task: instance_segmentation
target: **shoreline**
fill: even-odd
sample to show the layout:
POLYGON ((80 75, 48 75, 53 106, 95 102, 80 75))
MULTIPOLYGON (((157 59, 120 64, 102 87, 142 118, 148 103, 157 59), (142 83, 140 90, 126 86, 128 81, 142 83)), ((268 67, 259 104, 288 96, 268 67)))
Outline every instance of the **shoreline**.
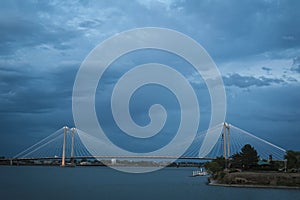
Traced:
POLYGON ((214 186, 229 187, 246 188, 258 188, 267 189, 265 188, 274 189, 287 189, 296 190, 300 190, 300 187, 294 186, 277 186, 261 185, 250 185, 234 184, 230 184, 214 183, 208 183, 209 186, 214 186))
POLYGON ((221 175, 215 175, 214 179, 212 176, 208 178, 208 185, 216 186, 233 187, 258 188, 263 188, 286 189, 295 189, 300 190, 300 173, 285 173, 271 172, 273 173, 267 172, 235 172, 233 173, 226 173, 220 176, 221 175))

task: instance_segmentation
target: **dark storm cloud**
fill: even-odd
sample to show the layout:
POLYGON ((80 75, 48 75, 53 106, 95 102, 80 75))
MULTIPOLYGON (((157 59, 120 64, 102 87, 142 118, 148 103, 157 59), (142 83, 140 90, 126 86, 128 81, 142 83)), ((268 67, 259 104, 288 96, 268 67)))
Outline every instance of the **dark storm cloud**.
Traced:
POLYGON ((0 95, 0 112, 5 113, 31 113, 52 112, 50 111, 65 106, 64 100, 68 99, 70 102, 70 98, 72 95, 72 87, 77 67, 61 66, 54 70, 50 73, 46 71, 32 71, 32 67, 24 64, 20 66, 11 66, 7 65, 4 67, 0 67, 0 80, 1 78, 0 89, 2 92, 0 95))
POLYGON ((56 8, 49 2, 38 2, 28 0, 30 1, 7 1, 1 2, 0 12, 3 14, 0 17, 0 56, 13 55, 16 51, 26 47, 32 48, 39 45, 49 45, 57 49, 63 50, 71 47, 67 46, 68 41, 81 35, 80 31, 71 29, 69 27, 57 23, 51 19, 57 17, 55 12, 56 8), (44 15, 49 17, 41 17, 44 15))
POLYGON ((73 122, 72 117, 71 106, 72 88, 76 72, 79 64, 77 63, 62 64, 56 68, 50 71, 44 70, 37 70, 28 64, 16 64, 10 65, 1 63, 0 68, 0 122, 1 130, 0 135, 2 143, 0 152, 7 152, 8 155, 12 155, 38 141, 65 125, 72 126, 73 122))
POLYGON ((0 19, 0 44, 1 42, 0 51, 0 55, 8 55, 13 53, 17 50, 24 47, 32 47, 43 44, 48 44, 58 49, 66 49, 68 46, 61 44, 77 36, 78 33, 66 29, 62 27, 55 27, 51 25, 47 26, 47 25, 36 22, 31 19, 26 19, 15 17, 17 18, 0 19))
POLYGON ((294 142, 299 136, 300 127, 299 126, 300 120, 299 116, 300 114, 300 108, 299 104, 300 100, 299 85, 285 85, 278 87, 259 87, 250 91, 246 90, 242 90, 238 92, 232 88, 227 88, 228 105, 227 108, 227 120, 232 123, 237 125, 250 132, 275 144, 287 149, 295 149, 299 150, 299 144, 294 142))
POLYGON ((180 5, 184 8, 185 13, 196 16, 197 21, 191 24, 197 23, 197 28, 194 29, 194 33, 200 41, 212 54, 214 58, 218 59, 221 57, 225 59, 260 53, 286 48, 300 47, 300 30, 298 27, 300 23, 299 1, 229 1, 196 1, 188 0, 180 5))
POLYGON ((273 78, 269 78, 262 76, 261 76, 258 78, 251 76, 243 76, 237 73, 236 73, 226 76, 223 77, 224 82, 226 86, 235 86, 241 88, 245 88, 253 86, 261 87, 262 86, 268 86, 272 84, 275 84, 284 83, 284 80, 280 79, 273 78))
MULTIPOLYGON (((269 59, 295 58, 286 75, 282 79, 257 75, 253 76, 243 75, 238 69, 230 69, 225 73, 236 72, 223 76, 226 88, 233 91, 234 95, 240 97, 235 99, 228 94, 228 111, 229 121, 243 128, 254 129, 254 134, 265 129, 267 134, 269 128, 280 136, 279 130, 283 131, 290 126, 291 133, 286 133, 295 136, 299 131, 299 102, 298 87, 289 88, 290 81, 295 85, 299 83, 289 72, 295 72, 300 73, 300 57, 295 57, 296 50, 300 49, 300 14, 299 9, 300 1, 237 1, 205 1, 188 0, 170 1, 103 1, 1 1, 0 14, 0 124, 2 132, 0 132, 0 156, 16 147, 20 149, 33 143, 66 124, 72 127, 72 89, 76 74, 80 64, 91 49, 108 37, 118 32, 132 28, 150 26, 171 28, 184 33, 190 36, 205 47, 214 60, 229 61, 235 62, 252 55, 254 59, 245 62, 255 63, 255 55, 269 54, 269 59), (250 88, 254 89, 243 93, 238 88, 250 88), (274 122, 271 127, 265 127, 264 123, 274 122), (11 63, 7 64, 5 59, 11 59, 11 63)), ((104 82, 108 88, 119 76, 120 71, 116 70, 104 82)), ((275 67, 267 63, 257 71, 261 72, 276 72, 275 67)), ((133 109, 132 115, 137 116, 142 111, 133 109)), ((110 95, 105 89, 100 91, 102 96, 110 95)), ((295 143, 296 140, 288 140, 295 143)))

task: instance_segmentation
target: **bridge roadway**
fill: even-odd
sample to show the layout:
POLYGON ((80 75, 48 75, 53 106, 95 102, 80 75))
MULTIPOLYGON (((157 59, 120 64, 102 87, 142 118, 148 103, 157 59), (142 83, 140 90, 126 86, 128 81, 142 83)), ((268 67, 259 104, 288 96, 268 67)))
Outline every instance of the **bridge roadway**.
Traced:
MULTIPOLYGON (((64 159, 94 159, 92 158, 99 159, 177 159, 200 160, 213 160, 216 158, 202 157, 203 158, 197 157, 187 157, 183 156, 178 158, 174 156, 75 156, 73 157, 67 157, 64 159)), ((12 160, 16 161, 29 160, 60 160, 63 158, 61 157, 41 157, 39 158, 7 158, 4 160, 12 160)))
MULTIPOLYGON (((73 157, 65 157, 65 159, 167 159, 165 160, 170 159, 185 160, 183 159, 190 160, 214 160, 217 158, 207 157, 187 157, 183 156, 178 158, 174 156, 75 156, 73 157)), ((37 158, 6 158, 0 159, 0 161, 17 161, 36 160, 62 160, 62 157, 41 157, 37 158)), ((283 162, 286 160, 283 160, 278 159, 272 161, 279 161, 283 162)))

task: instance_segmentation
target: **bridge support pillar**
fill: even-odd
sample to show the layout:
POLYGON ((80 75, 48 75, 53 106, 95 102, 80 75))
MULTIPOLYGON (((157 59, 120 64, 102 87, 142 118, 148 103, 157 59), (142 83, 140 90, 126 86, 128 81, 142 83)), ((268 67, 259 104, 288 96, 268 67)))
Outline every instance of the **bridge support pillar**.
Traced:
POLYGON ((225 159, 226 161, 227 157, 227 153, 226 155, 227 148, 225 147, 227 146, 226 139, 226 122, 224 122, 224 123, 223 127, 224 125, 223 130, 223 136, 222 134, 223 138, 223 156, 225 159))
POLYGON ((223 131, 222 135, 223 141, 223 156, 225 160, 225 166, 226 164, 225 168, 227 168, 227 159, 231 158, 230 157, 231 152, 230 149, 230 125, 228 123, 224 122, 223 127, 223 131))
POLYGON ((229 159, 230 157, 230 152, 231 154, 230 149, 230 127, 228 123, 226 127, 227 128, 228 138, 227 152, 227 155, 229 159))
POLYGON ((72 138, 71 151, 71 163, 74 164, 74 141, 75 137, 74 139, 75 135, 75 128, 72 128, 71 130, 72 134, 72 138))
POLYGON ((63 127, 64 133, 63 132, 64 135, 63 142, 62 157, 61 166, 65 166, 65 157, 66 143, 66 136, 68 127, 66 126, 63 127))

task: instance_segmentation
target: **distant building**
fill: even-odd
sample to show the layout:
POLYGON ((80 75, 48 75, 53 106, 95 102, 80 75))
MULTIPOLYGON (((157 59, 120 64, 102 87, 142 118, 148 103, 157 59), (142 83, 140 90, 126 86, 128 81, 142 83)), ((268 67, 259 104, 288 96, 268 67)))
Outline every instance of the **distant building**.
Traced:
POLYGON ((263 167, 270 166, 270 163, 266 161, 260 160, 257 162, 258 166, 263 167))

